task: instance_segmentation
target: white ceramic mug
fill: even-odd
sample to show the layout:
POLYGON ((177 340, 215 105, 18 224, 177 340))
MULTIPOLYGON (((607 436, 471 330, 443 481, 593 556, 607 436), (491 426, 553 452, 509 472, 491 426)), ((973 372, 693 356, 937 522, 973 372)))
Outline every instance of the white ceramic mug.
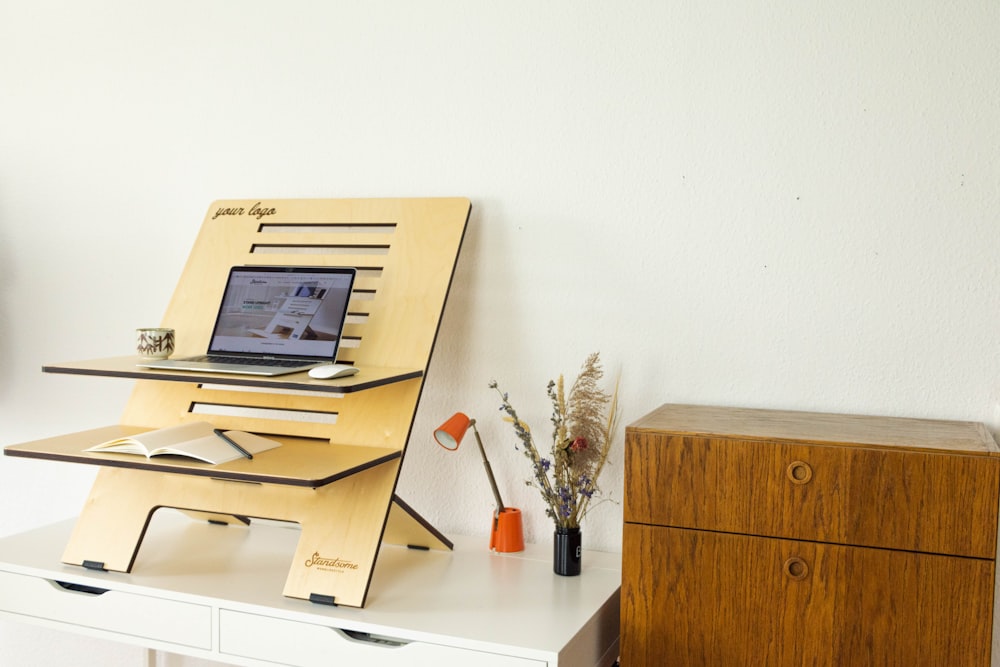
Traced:
POLYGON ((136 350, 139 356, 148 359, 163 359, 168 357, 173 353, 175 346, 175 331, 171 328, 137 328, 136 350))

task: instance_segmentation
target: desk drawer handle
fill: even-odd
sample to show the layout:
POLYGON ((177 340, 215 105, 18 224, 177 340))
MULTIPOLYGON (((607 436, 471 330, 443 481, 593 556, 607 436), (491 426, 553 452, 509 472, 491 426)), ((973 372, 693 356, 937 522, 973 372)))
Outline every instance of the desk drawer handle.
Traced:
POLYGON ((97 596, 107 593, 110 589, 101 588, 87 585, 61 581, 57 580, 53 580, 55 584, 65 590, 97 596))
POLYGON ((813 473, 810 465, 802 461, 793 461, 786 469, 786 475, 791 482, 797 484, 806 484, 811 480, 813 473))
POLYGON ((809 573, 809 568, 806 562, 802 559, 798 557, 790 557, 784 562, 783 569, 787 577, 795 581, 800 581, 806 578, 809 573))

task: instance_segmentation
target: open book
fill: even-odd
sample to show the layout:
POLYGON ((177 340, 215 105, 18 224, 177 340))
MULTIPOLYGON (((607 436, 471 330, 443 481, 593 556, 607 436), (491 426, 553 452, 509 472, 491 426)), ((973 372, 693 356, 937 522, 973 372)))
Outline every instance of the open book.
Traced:
MULTIPOLYGON (((212 464, 217 464, 242 458, 244 454, 239 451, 223 437, 215 433, 214 427, 206 422, 192 422, 116 439, 88 448, 86 452, 137 454, 148 458, 165 455, 184 456, 212 464)), ((250 433, 230 430, 223 433, 252 455, 281 446, 279 442, 250 433)))

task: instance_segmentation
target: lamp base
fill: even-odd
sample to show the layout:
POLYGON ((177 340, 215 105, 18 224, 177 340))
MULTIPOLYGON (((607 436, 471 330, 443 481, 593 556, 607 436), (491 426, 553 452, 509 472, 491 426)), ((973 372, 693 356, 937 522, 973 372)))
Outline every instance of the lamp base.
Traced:
POLYGON ((490 549, 497 552, 506 553, 524 551, 524 546, 522 520, 520 509, 507 507, 498 513, 494 513, 493 527, 490 540, 490 549))

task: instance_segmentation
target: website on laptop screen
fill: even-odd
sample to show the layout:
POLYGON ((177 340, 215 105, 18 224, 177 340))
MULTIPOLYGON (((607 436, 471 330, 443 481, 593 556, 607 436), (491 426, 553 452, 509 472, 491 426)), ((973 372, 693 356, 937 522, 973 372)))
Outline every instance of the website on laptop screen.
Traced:
POLYGON ((293 272, 237 268, 232 271, 221 306, 210 348, 210 353, 250 353, 266 355, 286 355, 332 359, 336 353, 353 284, 354 273, 350 270, 335 272, 293 272))

